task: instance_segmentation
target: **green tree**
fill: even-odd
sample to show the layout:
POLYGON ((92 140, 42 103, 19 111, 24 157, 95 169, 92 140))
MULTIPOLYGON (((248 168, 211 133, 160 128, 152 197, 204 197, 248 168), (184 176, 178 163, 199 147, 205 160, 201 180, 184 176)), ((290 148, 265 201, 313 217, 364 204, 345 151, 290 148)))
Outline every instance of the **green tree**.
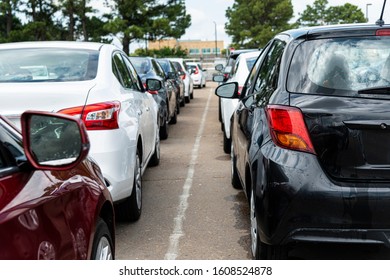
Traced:
POLYGON ((184 0, 169 0, 163 3, 158 0, 113 0, 114 4, 112 8, 114 12, 110 16, 109 20, 105 27, 108 32, 114 35, 121 33, 123 49, 128 55, 130 43, 136 41, 148 39, 160 39, 166 37, 178 38, 185 33, 185 29, 189 27, 191 18, 186 13, 184 0))
POLYGON ((28 19, 32 20, 26 24, 23 29, 27 29, 22 32, 27 36, 26 40, 46 40, 61 39, 60 33, 62 29, 60 21, 56 22, 54 16, 59 9, 57 5, 53 1, 49 0, 25 0, 24 4, 26 8, 23 11, 28 19))
POLYGON ((232 46, 236 48, 258 48, 263 46, 277 33, 284 30, 292 28, 292 26, 289 22, 293 16, 293 7, 290 0, 265 0, 261 1, 255 0, 235 0, 234 4, 226 10, 226 16, 229 20, 225 25, 225 29, 227 34, 232 36, 232 46))
POLYGON ((358 23, 367 21, 361 9, 354 5, 347 3, 342 6, 332 6, 328 7, 328 0, 315 0, 312 6, 307 5, 305 10, 299 14, 300 16, 297 22, 301 26, 313 26, 335 24, 358 23))

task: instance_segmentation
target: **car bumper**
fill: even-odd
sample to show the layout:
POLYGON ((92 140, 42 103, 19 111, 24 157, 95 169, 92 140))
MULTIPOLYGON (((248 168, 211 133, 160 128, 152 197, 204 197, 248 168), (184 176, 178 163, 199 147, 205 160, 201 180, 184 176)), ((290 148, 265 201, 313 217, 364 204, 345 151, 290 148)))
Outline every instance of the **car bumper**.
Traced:
POLYGON ((136 143, 136 130, 131 128, 128 133, 123 129, 96 131, 88 131, 91 144, 91 147, 89 155, 95 160, 100 167, 113 200, 115 202, 122 200, 131 195, 134 178, 134 170, 137 146, 136 143))
POLYGON ((324 173, 315 155, 278 148, 270 141, 259 150, 259 160, 263 165, 258 165, 258 179, 256 183, 256 209, 260 236, 262 241, 269 244, 285 244, 296 241, 321 242, 380 243, 390 247, 390 220, 387 215, 390 211, 390 183, 378 183, 334 182, 324 173))

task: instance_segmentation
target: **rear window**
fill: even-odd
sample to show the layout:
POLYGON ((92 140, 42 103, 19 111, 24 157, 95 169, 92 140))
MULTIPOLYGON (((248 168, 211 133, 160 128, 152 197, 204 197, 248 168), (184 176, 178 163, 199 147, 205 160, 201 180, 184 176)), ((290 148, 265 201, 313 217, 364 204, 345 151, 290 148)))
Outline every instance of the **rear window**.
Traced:
POLYGON ((294 54, 288 74, 287 85, 287 90, 291 92, 303 93, 322 94, 356 95, 359 90, 376 87, 386 87, 390 86, 390 37, 356 37, 352 38, 346 38, 326 39, 306 41, 299 45, 294 54))
POLYGON ((49 81, 54 82, 59 81, 77 81, 90 80, 96 78, 98 64, 99 52, 90 50, 61 49, 45 48, 32 48, 30 49, 22 49, 0 50, 0 83, 12 82, 12 83, 35 82, 40 82, 49 81))
POLYGON ((129 57, 130 60, 135 69, 136 69, 137 73, 141 74, 145 74, 151 71, 151 64, 149 60, 149 59, 141 57, 129 57))

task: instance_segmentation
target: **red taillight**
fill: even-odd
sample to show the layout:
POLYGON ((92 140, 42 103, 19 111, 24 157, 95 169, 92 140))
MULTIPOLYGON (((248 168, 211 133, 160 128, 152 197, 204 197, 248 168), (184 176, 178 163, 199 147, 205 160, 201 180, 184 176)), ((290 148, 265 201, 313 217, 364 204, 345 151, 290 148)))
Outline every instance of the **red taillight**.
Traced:
POLYGON ((379 30, 376 31, 376 36, 390 36, 390 29, 381 29, 379 30))
POLYGON ((281 147, 284 148, 312 153, 315 154, 315 151, 313 146, 305 123, 303 117, 303 115, 300 109, 294 107, 273 105, 269 105, 266 109, 271 135, 275 143, 281 147))
POLYGON ((241 94, 243 87, 244 86, 239 86, 238 89, 238 95, 242 95, 241 94))
POLYGON ((119 128, 118 121, 118 117, 120 109, 120 102, 116 101, 111 101, 113 102, 108 102, 92 104, 88 105, 64 109, 58 112, 61 113, 79 117, 82 119, 88 131, 89 130, 102 130, 115 129, 119 128))
POLYGON ((194 74, 199 74, 199 70, 196 66, 194 74))
POLYGON ((186 76, 186 74, 181 74, 183 75, 180 75, 182 80, 185 80, 186 76))

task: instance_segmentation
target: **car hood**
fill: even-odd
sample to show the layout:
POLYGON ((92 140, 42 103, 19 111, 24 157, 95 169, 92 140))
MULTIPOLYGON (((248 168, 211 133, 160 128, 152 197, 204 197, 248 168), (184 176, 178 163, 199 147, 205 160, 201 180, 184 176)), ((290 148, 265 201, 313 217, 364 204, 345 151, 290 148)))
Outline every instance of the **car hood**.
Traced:
POLYGON ((33 110, 55 112, 67 108, 84 105, 86 103, 89 92, 95 86, 96 82, 92 80, 90 81, 58 83, 54 82, 48 83, 0 83, 0 114, 1 114, 7 117, 18 127, 20 127, 19 121, 21 113, 27 110, 33 110))

